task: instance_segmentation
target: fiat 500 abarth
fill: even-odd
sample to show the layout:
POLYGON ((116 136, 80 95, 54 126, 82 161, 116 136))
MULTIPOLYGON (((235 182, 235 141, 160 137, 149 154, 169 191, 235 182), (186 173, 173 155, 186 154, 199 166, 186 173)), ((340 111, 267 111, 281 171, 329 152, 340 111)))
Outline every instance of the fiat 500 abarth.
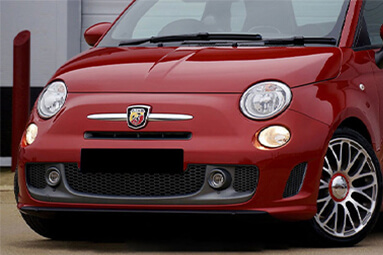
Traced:
POLYGON ((61 231, 54 223, 62 220, 54 213, 93 212, 242 213, 260 215, 266 214, 281 220, 306 221, 319 240, 335 245, 352 245, 363 239, 376 223, 382 207, 383 121, 383 73, 382 46, 383 0, 278 0, 136 0, 112 23, 100 23, 89 28, 85 33, 86 41, 94 47, 69 61, 56 72, 37 100, 21 142, 15 182, 15 190, 18 207, 29 226, 41 235, 53 238, 61 231))

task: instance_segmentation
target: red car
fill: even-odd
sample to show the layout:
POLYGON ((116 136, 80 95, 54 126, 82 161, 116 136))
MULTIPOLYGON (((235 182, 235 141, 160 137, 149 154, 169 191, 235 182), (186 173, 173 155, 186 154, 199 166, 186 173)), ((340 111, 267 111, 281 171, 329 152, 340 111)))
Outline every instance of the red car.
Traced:
POLYGON ((100 212, 218 213, 254 215, 254 220, 261 215, 268 215, 281 220, 306 221, 321 242, 339 246, 352 245, 362 240, 374 226, 382 208, 383 120, 383 57, 382 48, 383 0, 259 0, 134 0, 114 23, 100 23, 89 28, 85 34, 86 41, 94 47, 69 61, 57 71, 41 94, 33 110, 21 143, 15 182, 15 191, 19 209, 28 225, 42 236, 56 238, 61 230, 54 223, 61 222, 63 213, 100 212))

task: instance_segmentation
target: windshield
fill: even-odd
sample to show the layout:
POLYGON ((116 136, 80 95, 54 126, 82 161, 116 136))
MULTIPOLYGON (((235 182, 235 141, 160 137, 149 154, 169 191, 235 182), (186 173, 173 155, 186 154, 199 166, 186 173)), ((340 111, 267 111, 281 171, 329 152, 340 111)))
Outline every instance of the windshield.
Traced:
POLYGON ((330 38, 337 42, 340 36, 349 2, 349 0, 137 0, 132 5, 120 18, 98 46, 105 47, 110 47, 126 45, 132 45, 144 43, 157 45, 162 40, 141 40, 147 38, 166 38, 165 42, 178 43, 191 38, 190 34, 199 35, 194 39, 203 40, 202 34, 220 34, 219 41, 225 41, 225 35, 237 35, 237 37, 228 36, 226 40, 249 41, 248 37, 244 39, 243 35, 258 35, 257 42, 261 39, 292 38, 330 38), (186 39, 178 35, 189 35, 186 39), (168 36, 179 36, 171 40, 168 36))

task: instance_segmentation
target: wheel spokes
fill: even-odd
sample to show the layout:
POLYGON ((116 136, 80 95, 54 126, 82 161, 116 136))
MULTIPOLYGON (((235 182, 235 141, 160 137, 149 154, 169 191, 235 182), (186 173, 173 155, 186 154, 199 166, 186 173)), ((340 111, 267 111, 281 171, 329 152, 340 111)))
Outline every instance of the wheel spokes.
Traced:
POLYGON ((318 211, 315 217, 316 222, 321 228, 332 236, 344 238, 354 235, 362 230, 367 224, 372 216, 377 197, 377 180, 375 168, 369 155, 364 148, 354 141, 347 138, 333 139, 330 144, 324 160, 322 175, 320 182, 318 200, 317 198, 318 211), (347 181, 347 190, 344 186, 347 181))

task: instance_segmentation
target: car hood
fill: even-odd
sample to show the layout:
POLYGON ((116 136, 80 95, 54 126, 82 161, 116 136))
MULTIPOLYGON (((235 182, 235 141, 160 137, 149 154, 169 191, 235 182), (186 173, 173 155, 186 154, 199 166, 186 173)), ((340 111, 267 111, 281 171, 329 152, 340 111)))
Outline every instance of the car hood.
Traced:
POLYGON ((61 79, 67 84, 69 93, 74 92, 129 92, 176 93, 241 93, 253 84, 261 81, 272 80, 282 81, 291 87, 298 86, 335 78, 340 71, 341 51, 335 47, 274 47, 242 48, 203 48, 199 47, 157 48, 146 48, 122 47, 120 48, 95 48, 86 52, 71 60, 58 70, 52 80, 61 79))

